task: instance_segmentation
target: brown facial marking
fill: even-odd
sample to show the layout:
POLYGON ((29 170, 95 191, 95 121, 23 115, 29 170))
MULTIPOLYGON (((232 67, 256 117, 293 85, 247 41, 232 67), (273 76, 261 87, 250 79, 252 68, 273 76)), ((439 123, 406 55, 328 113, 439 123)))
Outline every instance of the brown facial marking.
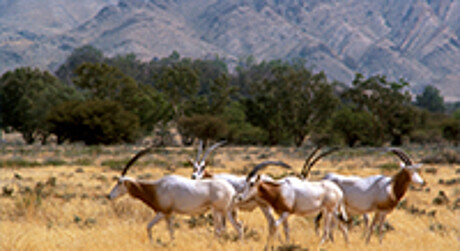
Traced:
POLYGON ((155 211, 165 212, 168 211, 161 207, 161 206, 158 202, 155 186, 156 185, 152 184, 143 183, 140 181, 135 182, 127 180, 125 180, 124 183, 127 188, 128 191, 131 196, 140 200, 143 202, 155 211))
POLYGON ((284 199, 281 195, 281 189, 280 184, 269 182, 264 181, 259 184, 258 189, 258 197, 259 197, 266 202, 271 205, 274 210, 279 214, 283 212, 291 212, 292 208, 289 207, 286 203, 284 199))

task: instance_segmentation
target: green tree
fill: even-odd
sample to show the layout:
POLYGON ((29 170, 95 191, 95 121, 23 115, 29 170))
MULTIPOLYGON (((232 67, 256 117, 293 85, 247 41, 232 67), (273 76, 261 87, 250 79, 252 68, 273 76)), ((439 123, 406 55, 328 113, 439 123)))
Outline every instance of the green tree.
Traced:
POLYGON ((301 61, 290 63, 277 60, 269 62, 268 65, 270 72, 266 73, 264 64, 255 67, 261 70, 259 73, 264 78, 256 82, 251 83, 249 87, 245 87, 249 90, 245 103, 247 116, 252 124, 265 130, 268 136, 268 144, 277 144, 287 139, 292 138, 297 146, 301 145, 307 135, 314 130, 322 126, 329 118, 338 103, 338 99, 334 95, 332 86, 328 83, 324 73, 314 74, 304 67, 304 62, 301 61), (265 71, 265 75, 260 73, 265 71))
POLYGON ((140 61, 133 52, 125 55, 117 55, 111 58, 104 58, 103 62, 113 67, 117 68, 126 75, 130 77, 140 84, 149 84, 150 79, 148 68, 148 64, 140 61))
POLYGON ((426 86, 425 86, 423 93, 421 95, 417 95, 415 105, 421 108, 429 110, 431 112, 444 112, 445 110, 445 106, 443 97, 440 95, 440 91, 435 87, 430 85, 426 86))
POLYGON ((207 94, 198 94, 195 96, 189 97, 187 101, 183 105, 184 114, 187 116, 191 116, 195 114, 208 114, 216 116, 222 113, 226 107, 230 104, 231 100, 231 95, 235 93, 236 89, 230 85, 228 76, 224 74, 220 76, 215 79, 209 80, 208 89, 207 94))
POLYGON ((30 144, 39 138, 45 144, 49 134, 48 125, 45 119, 49 110, 55 106, 65 101, 75 99, 82 99, 73 88, 64 85, 56 78, 47 71, 42 72, 38 69, 27 68, 21 68, 5 73, 0 80, 0 106, 3 109, 1 114, 4 127, 10 127, 21 133, 25 141, 30 144))
POLYGON ((372 135, 373 131, 372 122, 372 116, 370 113, 362 111, 356 111, 350 107, 346 106, 341 109, 335 113, 332 119, 332 133, 338 133, 340 136, 349 147, 352 147, 358 144, 363 145, 373 145, 373 139, 372 135))
POLYGON ((444 120, 442 127, 442 132, 443 138, 454 144, 457 147, 460 141, 460 121, 455 119, 449 119, 445 121, 444 120))
POLYGON ((300 146, 303 142, 306 136, 311 132, 322 128, 330 118, 338 103, 338 98, 334 95, 332 85, 328 83, 324 73, 313 74, 308 70, 303 67, 292 68, 284 75, 278 78, 286 84, 282 90, 281 97, 289 97, 280 99, 283 109, 282 117, 285 126, 293 137, 296 146, 300 146))
MULTIPOLYGON (((179 119, 178 124, 179 131, 181 132, 181 135, 187 135, 191 138, 198 138, 203 140, 205 145, 209 139, 217 139, 223 137, 227 132, 227 128, 226 124, 223 120, 218 117, 213 116, 209 115, 194 115, 190 117, 183 117, 179 119)), ((192 143, 193 142, 187 142, 192 143)))
POLYGON ((104 63, 82 63, 75 71, 76 75, 72 82, 84 93, 86 99, 115 100, 121 100, 123 97, 123 92, 125 92, 129 89, 134 89, 137 87, 137 83, 131 78, 126 75, 117 68, 104 63))
POLYGON ((403 89, 408 86, 408 83, 401 80, 398 82, 387 82, 386 76, 372 76, 365 80, 361 74, 357 74, 352 84, 352 87, 344 91, 342 95, 346 102, 350 102, 356 105, 358 111, 369 112, 372 117, 374 143, 380 145, 390 140, 393 145, 401 145, 403 140, 403 136, 409 136, 411 132, 415 129, 418 113, 411 105, 411 98, 409 92, 403 92, 403 89))
POLYGON ((99 50, 89 45, 86 45, 75 49, 72 53, 66 60, 58 69, 56 72, 56 75, 61 81, 70 85, 72 82, 72 80, 75 76, 75 71, 81 64, 86 63, 98 63, 103 61, 104 57, 103 53, 99 50))
POLYGON ((120 96, 114 101, 117 101, 128 111, 136 115, 139 119, 141 130, 145 133, 149 133, 158 125, 166 125, 173 117, 173 112, 171 104, 166 99, 163 95, 150 86, 146 85, 140 85, 138 86, 132 86, 123 89, 120 96))
POLYGON ((228 141, 238 144, 258 144, 266 141, 267 136, 262 129, 254 126, 246 120, 245 107, 239 102, 235 101, 226 106, 223 112, 220 116, 226 123, 228 128, 227 133, 225 137, 228 141))
POLYGON ((134 114, 139 118, 141 129, 145 132, 150 132, 159 123, 166 123, 172 119, 172 108, 170 104, 163 95, 150 86, 137 84, 134 79, 126 75, 117 68, 103 63, 84 63, 77 68, 74 80, 74 84, 82 90, 88 100, 110 100, 118 102, 122 105, 124 109, 134 114))
POLYGON ((55 108, 48 114, 47 119, 51 126, 50 131, 58 136, 58 143, 63 143, 66 139, 72 142, 81 141, 89 145, 100 144, 110 144, 126 142, 133 142, 139 134, 139 120, 135 115, 127 111, 117 102, 109 100, 92 100, 88 101, 76 101, 63 103, 55 108))
POLYGON ((158 89, 167 97, 172 105, 176 119, 184 115, 184 108, 185 104, 189 99, 189 97, 193 97, 197 95, 199 87, 198 75, 197 74, 190 65, 187 61, 169 66, 163 68, 163 70, 157 80, 155 86, 158 89))

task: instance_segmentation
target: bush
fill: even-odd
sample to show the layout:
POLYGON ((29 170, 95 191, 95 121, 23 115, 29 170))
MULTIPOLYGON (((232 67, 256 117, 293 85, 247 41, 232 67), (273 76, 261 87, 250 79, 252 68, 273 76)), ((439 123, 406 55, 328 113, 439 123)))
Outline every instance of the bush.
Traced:
POLYGON ((375 133, 373 127, 372 120, 372 115, 366 112, 358 111, 354 111, 351 107, 346 107, 334 114, 332 121, 332 125, 333 133, 340 135, 343 140, 345 144, 351 147, 358 145, 374 145, 374 140, 373 138, 375 133))
POLYGON ((237 102, 233 102, 225 108, 221 116, 226 122, 228 126, 228 130, 225 138, 230 142, 238 144, 252 144, 252 145, 264 142, 266 142, 268 137, 267 133, 262 128, 254 126, 248 122, 245 113, 245 108, 241 103, 237 102))
POLYGON ((51 132, 57 135, 58 139, 58 143, 62 143, 65 139, 72 142, 81 141, 88 145, 103 144, 111 144, 125 142, 133 142, 136 138, 139 132, 139 119, 131 113, 126 111, 119 103, 113 101, 103 100, 91 100, 93 101, 78 102, 80 101, 67 102, 53 109, 48 116, 47 120, 51 125, 51 132))
POLYGON ((217 117, 210 115, 194 115, 190 117, 183 117, 179 119, 178 124, 178 128, 180 133, 183 138, 189 137, 194 138, 199 138, 204 140, 213 139, 217 139, 224 136, 227 132, 227 124, 221 119, 217 117))
POLYGON ((460 163, 460 154, 453 150, 452 150, 445 149, 438 152, 433 153, 433 154, 422 159, 422 163, 431 164, 456 164, 460 163))
POLYGON ((411 133, 410 138, 410 142, 412 143, 425 145, 425 144, 429 145, 430 144, 439 144, 443 142, 444 142, 444 140, 441 134, 441 131, 437 129, 418 129, 411 133))

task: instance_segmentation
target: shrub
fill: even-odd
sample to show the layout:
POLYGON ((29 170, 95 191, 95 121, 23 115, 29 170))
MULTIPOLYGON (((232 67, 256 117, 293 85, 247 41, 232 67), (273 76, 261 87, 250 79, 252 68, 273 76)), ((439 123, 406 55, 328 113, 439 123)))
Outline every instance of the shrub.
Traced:
POLYGON ((455 150, 451 150, 445 149, 440 151, 439 151, 432 154, 422 159, 421 163, 432 164, 455 164, 460 163, 460 155, 455 150))
POLYGON ((65 139, 73 142, 78 141, 82 141, 86 144, 90 145, 101 144, 111 144, 125 142, 130 142, 134 141, 138 134, 139 126, 139 119, 131 113, 126 111, 119 103, 113 101, 103 100, 94 100, 82 102, 74 101, 65 103, 52 110, 47 118, 51 125, 51 132, 57 135, 58 139, 58 143, 62 143, 65 139))
POLYGON ((190 117, 183 117, 179 119, 178 123, 178 127, 179 131, 183 137, 193 137, 199 138, 204 140, 213 139, 217 139, 224 136, 227 132, 227 124, 221 119, 217 117, 210 115, 194 115, 190 117))

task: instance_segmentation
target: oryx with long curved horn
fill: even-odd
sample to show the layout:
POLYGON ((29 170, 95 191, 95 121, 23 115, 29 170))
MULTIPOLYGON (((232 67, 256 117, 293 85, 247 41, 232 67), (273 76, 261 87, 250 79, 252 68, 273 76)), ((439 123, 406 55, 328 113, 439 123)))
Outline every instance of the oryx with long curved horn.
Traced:
MULTIPOLYGON (((270 229, 267 241, 266 248, 270 247, 278 226, 283 223, 287 222, 288 217, 293 214, 305 216, 312 215, 322 212, 326 215, 325 222, 324 232, 321 243, 325 241, 330 234, 330 228, 332 221, 338 221, 337 211, 341 212, 343 217, 346 219, 346 214, 342 202, 343 194, 340 188, 334 183, 326 180, 315 182, 311 182, 307 180, 292 176, 286 177, 279 181, 266 181, 261 179, 258 172, 265 167, 255 168, 248 174, 244 191, 238 195, 237 201, 243 201, 254 199, 270 205, 280 217, 270 229)), ((346 228, 339 225, 343 233, 345 240, 348 241, 347 232, 346 228)), ((311 157, 306 160, 310 161, 311 157)))
POLYGON ((210 153, 217 148, 226 143, 226 141, 221 141, 214 144, 206 150, 206 151, 202 156, 203 148, 203 142, 204 141, 200 140, 196 158, 195 160, 191 159, 189 159, 189 161, 193 167, 193 173, 191 178, 194 179, 200 179, 204 176, 206 176, 205 167, 206 169, 206 160, 210 153))
MULTIPOLYGON (((227 142, 225 141, 217 142, 208 149, 202 157, 203 147, 203 142, 200 140, 197 152, 196 160, 191 159, 189 160, 193 167, 193 172, 191 176, 192 179, 204 179, 215 178, 224 180, 233 186, 237 193, 242 192, 246 183, 246 177, 227 173, 212 173, 206 170, 206 159, 213 150, 227 142)), ((234 219, 237 220, 237 213, 236 209, 249 212, 254 210, 259 207, 267 221, 270 228, 275 222, 269 206, 265 203, 261 203, 260 201, 252 200, 248 200, 243 203, 237 203, 234 208, 233 215, 234 219)), ((280 161, 265 161, 256 165, 253 169, 257 170, 272 165, 277 165, 286 168, 292 168, 288 165, 280 161)), ((288 227, 287 222, 284 225, 286 239, 289 238, 288 233, 288 227)), ((262 180, 274 181, 269 176, 263 175, 262 180)))
POLYGON ((323 180, 329 180, 337 184, 343 191, 346 210, 349 215, 364 215, 368 213, 375 212, 373 220, 370 226, 366 229, 367 233, 366 243, 370 241, 373 228, 377 225, 379 233, 379 240, 382 241, 382 229, 385 218, 397 205, 407 191, 410 184, 413 183, 422 185, 426 184, 417 171, 420 169, 421 164, 414 164, 410 157, 403 151, 397 148, 390 148, 386 150, 398 156, 402 161, 400 170, 393 176, 376 175, 367 177, 352 176, 348 176, 332 173, 327 174, 323 180))
POLYGON ((220 179, 192 180, 181 176, 173 175, 168 175, 156 180, 139 180, 125 176, 126 173, 136 160, 150 151, 150 147, 136 154, 125 166, 117 183, 108 196, 110 199, 114 199, 127 193, 132 197, 140 200, 156 212, 154 219, 148 224, 147 228, 148 236, 152 240, 151 228, 163 218, 167 221, 171 239, 174 239, 173 228, 172 215, 177 214, 194 215, 204 213, 210 209, 212 209, 216 235, 220 233, 224 228, 225 219, 227 216, 233 226, 241 238, 242 234, 242 230, 233 218, 231 213, 233 205, 233 200, 236 193, 234 188, 225 181, 220 179))

